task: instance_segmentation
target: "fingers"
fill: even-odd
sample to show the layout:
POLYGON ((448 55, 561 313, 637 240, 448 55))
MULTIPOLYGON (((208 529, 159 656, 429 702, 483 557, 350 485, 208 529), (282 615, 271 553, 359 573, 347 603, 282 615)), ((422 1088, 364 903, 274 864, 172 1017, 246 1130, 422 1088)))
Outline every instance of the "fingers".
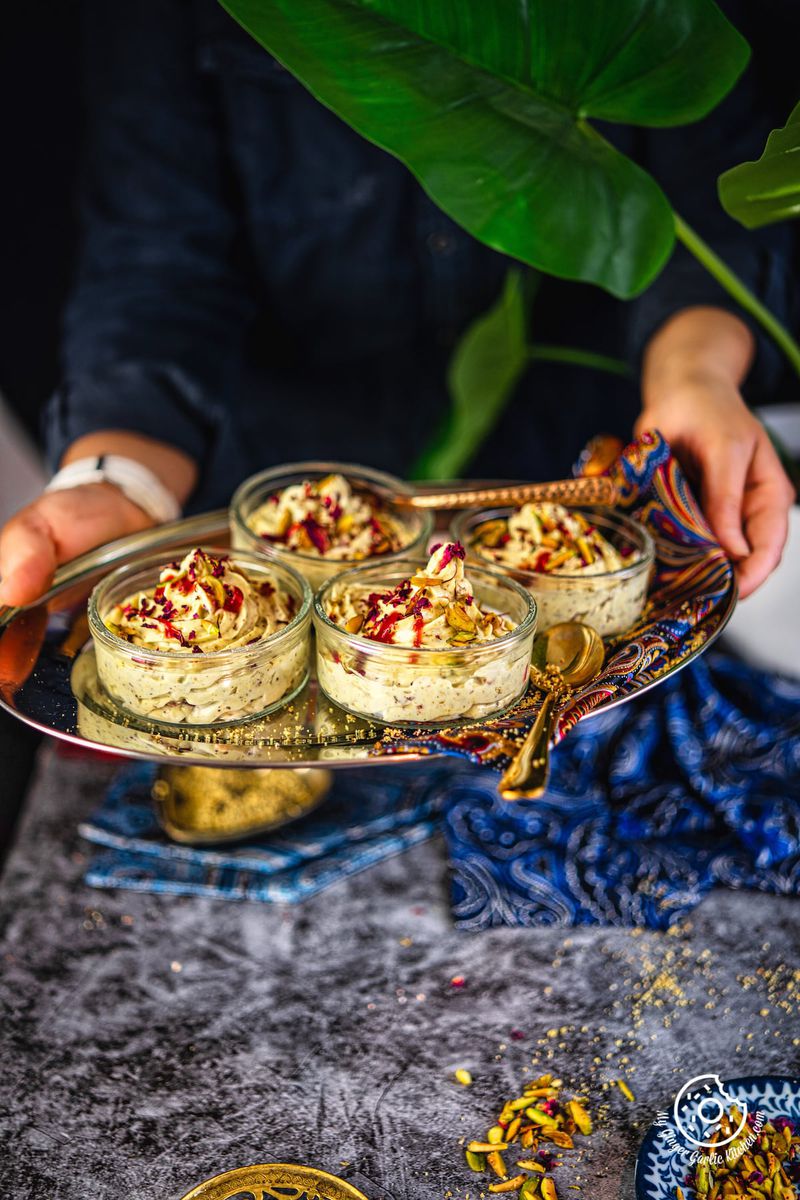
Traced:
POLYGON ((767 436, 764 432, 759 438, 754 455, 745 493, 743 509, 746 532, 752 552, 737 565, 740 597, 745 598, 757 589, 779 564, 788 533, 788 513, 794 498, 794 491, 767 436))
POLYGON ((742 559, 749 555, 751 549, 743 530, 743 502, 747 477, 753 451, 751 442, 727 437, 703 449, 700 464, 702 475, 702 498, 704 511, 714 533, 726 552, 735 560, 742 559))
POLYGON ((45 592, 50 585, 57 563, 55 539, 48 524, 34 504, 22 510, 11 519, 0 534, 0 605, 24 605, 32 602, 45 592))
POLYGON ((152 525, 152 519, 108 482, 85 485, 45 494, 14 516, 0 533, 0 604, 19 605, 32 603, 48 589, 57 566, 93 547, 152 525))

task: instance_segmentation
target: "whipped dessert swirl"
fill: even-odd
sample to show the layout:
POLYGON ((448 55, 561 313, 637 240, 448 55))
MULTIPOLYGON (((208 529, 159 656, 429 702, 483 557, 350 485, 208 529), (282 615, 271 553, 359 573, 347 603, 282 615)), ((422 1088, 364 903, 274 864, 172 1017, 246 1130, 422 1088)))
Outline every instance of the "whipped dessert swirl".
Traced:
POLYGON ((477 528, 475 534, 475 550, 502 567, 550 574, 601 574, 618 570, 636 561, 637 556, 634 550, 617 549, 582 513, 551 502, 529 503, 522 506, 507 518, 489 521, 477 528))
POLYGON ((288 625, 296 612, 295 598, 279 591, 271 582, 251 580, 228 556, 216 557, 200 549, 193 549, 179 562, 172 562, 161 570, 158 585, 129 596, 105 615, 104 620, 110 631, 127 642, 153 650, 199 654, 214 653, 260 642, 288 625))
POLYGON ((493 641, 512 631, 516 626, 506 615, 481 609, 464 569, 465 549, 458 543, 447 543, 434 548, 426 567, 387 592, 358 593, 353 588, 332 597, 328 616, 348 631, 384 643, 417 648, 438 648, 493 641))
POLYGON ((248 517, 248 526, 268 543, 279 545, 297 553, 342 561, 360 560, 397 551, 410 539, 399 521, 386 512, 378 497, 363 491, 356 491, 342 475, 332 474, 318 480, 308 480, 291 485, 272 495, 248 517))

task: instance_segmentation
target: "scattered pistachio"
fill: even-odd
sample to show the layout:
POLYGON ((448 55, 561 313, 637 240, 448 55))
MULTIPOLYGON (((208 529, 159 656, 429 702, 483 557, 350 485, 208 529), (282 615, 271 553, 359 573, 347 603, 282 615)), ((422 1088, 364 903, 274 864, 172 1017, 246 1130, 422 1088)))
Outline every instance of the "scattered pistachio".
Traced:
POLYGON ((488 1191, 494 1193, 519 1192, 519 1200, 558 1200, 554 1184, 547 1174, 554 1159, 545 1152, 550 1144, 562 1150, 573 1150, 575 1134, 589 1135, 592 1129, 592 1120, 584 1104, 576 1098, 566 1100, 559 1097, 563 1082, 548 1073, 530 1081, 524 1086, 523 1095, 506 1101, 500 1110, 496 1123, 488 1129, 485 1141, 470 1141, 467 1147, 468 1163, 473 1170, 481 1170, 474 1163, 484 1160, 484 1169, 493 1172, 502 1182, 489 1184, 488 1191), (522 1152, 515 1163, 516 1170, 522 1173, 509 1177, 502 1154, 514 1145, 518 1144, 522 1152))
POLYGON ((505 1193, 519 1190, 526 1181, 525 1175, 519 1175, 501 1182, 489 1184, 488 1191, 491 1193, 505 1193))
POLYGON ((493 1148, 491 1152, 487 1153, 486 1159, 487 1164, 496 1175, 502 1179, 506 1178, 507 1173, 502 1155, 499 1151, 499 1148, 493 1148))
POLYGON ((592 1131, 592 1124, 590 1116, 584 1107, 577 1100, 570 1100, 567 1105, 567 1109, 580 1132, 585 1135, 589 1135, 592 1131))
POLYGON ((475 1172, 485 1172, 486 1168, 486 1158, 484 1153, 476 1152, 468 1148, 465 1152, 466 1161, 471 1170, 475 1172))

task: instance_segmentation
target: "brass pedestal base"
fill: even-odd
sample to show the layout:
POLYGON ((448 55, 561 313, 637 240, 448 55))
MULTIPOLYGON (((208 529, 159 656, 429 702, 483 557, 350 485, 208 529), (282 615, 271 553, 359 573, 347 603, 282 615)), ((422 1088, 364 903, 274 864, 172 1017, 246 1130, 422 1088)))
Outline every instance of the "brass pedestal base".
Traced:
POLYGON ((159 821, 169 837, 181 843, 194 845, 236 841, 283 826, 313 810, 322 800, 331 786, 332 772, 319 768, 284 769, 280 768, 231 769, 188 766, 165 766, 160 769, 152 790, 159 821))

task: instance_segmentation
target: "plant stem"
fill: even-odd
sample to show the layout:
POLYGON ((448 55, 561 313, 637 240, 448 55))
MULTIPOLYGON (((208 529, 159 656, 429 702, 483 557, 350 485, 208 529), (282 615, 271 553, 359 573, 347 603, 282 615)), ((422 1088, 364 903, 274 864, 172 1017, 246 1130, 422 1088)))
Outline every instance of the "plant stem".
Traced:
POLYGON ((674 218, 677 237, 691 254, 698 260, 744 310, 757 320, 785 354, 796 372, 800 377, 800 347, 786 328, 709 246, 676 212, 674 218))
POLYGON ((632 376, 633 372, 629 364, 622 360, 574 347, 551 344, 535 343, 528 347, 527 354, 530 361, 551 361, 592 368, 626 377, 632 376))

